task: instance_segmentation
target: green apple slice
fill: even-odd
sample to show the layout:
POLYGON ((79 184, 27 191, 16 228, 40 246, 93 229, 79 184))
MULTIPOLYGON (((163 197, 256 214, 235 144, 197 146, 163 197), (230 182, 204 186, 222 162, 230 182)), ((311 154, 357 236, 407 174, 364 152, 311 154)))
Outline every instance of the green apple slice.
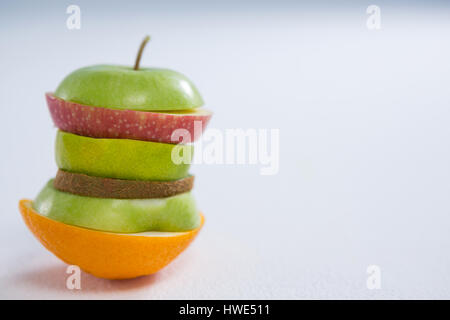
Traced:
POLYGON ((131 67, 115 65, 95 65, 76 70, 67 76, 60 84, 55 92, 55 96, 65 100, 91 106, 145 111, 158 110, 168 111, 173 110, 181 110, 202 107, 203 99, 194 84, 182 74, 172 70, 156 68, 142 68, 135 70, 131 67))
POLYGON ((88 174, 88 175, 111 178, 137 180, 150 180, 167 181, 180 179, 187 176, 193 154, 193 145, 177 145, 153 142, 124 139, 103 139, 86 137, 68 133, 58 130, 56 139, 55 152, 56 162, 59 168, 71 172, 88 174), (172 159, 172 151, 179 156, 175 163, 172 159))
POLYGON ((180 232, 195 229, 200 225, 200 216, 193 197, 190 192, 162 199, 111 199, 80 196, 56 190, 53 186, 52 178, 41 191, 33 203, 33 208, 41 214, 51 219, 68 224, 103 231, 123 233, 133 233, 154 231, 169 232, 180 232))

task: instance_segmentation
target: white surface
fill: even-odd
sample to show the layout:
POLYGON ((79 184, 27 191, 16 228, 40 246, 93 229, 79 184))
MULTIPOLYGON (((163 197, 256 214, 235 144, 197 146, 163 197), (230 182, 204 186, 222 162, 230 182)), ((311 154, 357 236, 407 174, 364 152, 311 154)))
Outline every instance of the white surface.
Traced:
POLYGON ((339 8, 321 6, 317 8, 263 5, 241 8, 236 4, 224 7, 202 4, 193 7, 128 5, 122 9, 119 4, 97 5, 81 2, 82 30, 69 32, 65 27, 65 3, 37 7, 31 2, 16 7, 2 2, 0 25, 0 48, 2 64, 0 76, 1 136, 0 298, 126 298, 158 299, 199 298, 450 298, 450 200, 450 117, 449 8, 438 4, 434 7, 389 6, 380 1, 382 12, 382 30, 370 33, 365 26, 367 3, 339 8), (192 246, 158 275, 126 281, 106 281, 83 274, 81 291, 70 291, 65 288, 65 265, 44 249, 33 237, 20 219, 16 202, 22 197, 32 198, 56 171, 53 150, 55 132, 44 101, 44 92, 54 89, 64 76, 78 67, 98 63, 132 64, 139 41, 146 32, 154 37, 141 63, 180 70, 194 80, 215 115, 210 126, 216 128, 281 128, 280 173, 275 176, 260 176, 258 166, 195 166, 197 200, 207 219, 205 227, 192 246), (382 290, 367 290, 366 285, 366 267, 372 264, 380 265, 382 290))

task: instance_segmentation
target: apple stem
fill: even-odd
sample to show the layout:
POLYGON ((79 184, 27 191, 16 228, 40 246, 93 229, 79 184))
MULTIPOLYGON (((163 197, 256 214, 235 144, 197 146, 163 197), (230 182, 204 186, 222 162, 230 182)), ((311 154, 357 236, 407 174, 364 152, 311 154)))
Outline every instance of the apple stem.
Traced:
POLYGON ((138 70, 142 54, 145 47, 147 43, 150 39, 150 36, 147 35, 143 40, 140 46, 137 57, 136 58, 134 69, 134 70, 138 70))

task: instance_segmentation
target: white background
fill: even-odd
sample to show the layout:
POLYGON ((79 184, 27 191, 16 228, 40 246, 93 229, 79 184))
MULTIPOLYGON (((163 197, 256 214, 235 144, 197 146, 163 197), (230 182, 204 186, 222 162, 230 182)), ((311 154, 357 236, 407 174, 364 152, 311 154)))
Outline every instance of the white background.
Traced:
POLYGON ((209 2, 155 4, 65 1, 43 3, 2 1, 0 17, 0 104, 1 108, 0 197, 0 298, 126 298, 160 299, 269 298, 450 298, 450 147, 450 43, 450 8, 439 2, 409 3, 399 1, 395 7, 384 1, 373 2, 381 7, 381 31, 368 31, 366 9, 372 2, 362 1, 358 4, 331 5, 322 1, 314 7, 281 2, 240 5, 236 2, 219 5, 209 2), (70 291, 65 288, 66 266, 40 245, 21 221, 17 206, 19 198, 33 198, 56 170, 53 147, 55 132, 44 99, 44 92, 54 90, 65 75, 79 67, 100 63, 132 64, 139 43, 146 33, 153 35, 141 64, 176 69, 192 78, 205 98, 207 107, 215 112, 210 128, 280 128, 280 172, 273 176, 260 176, 258 166, 196 165, 191 169, 196 175, 195 196, 207 219, 206 225, 192 246, 168 267, 156 275, 125 281, 109 281, 82 274, 82 291, 70 291), (80 4, 82 17, 81 30, 67 31, 65 9, 70 4, 80 4), (381 290, 368 290, 366 267, 373 264, 381 267, 381 290))

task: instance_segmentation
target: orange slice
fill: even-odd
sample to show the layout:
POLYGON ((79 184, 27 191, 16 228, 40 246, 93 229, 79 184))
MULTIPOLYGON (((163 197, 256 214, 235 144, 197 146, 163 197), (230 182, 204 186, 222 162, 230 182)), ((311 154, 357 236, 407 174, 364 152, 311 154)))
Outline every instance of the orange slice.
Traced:
POLYGON ((133 234, 111 233, 92 230, 69 225, 47 218, 34 211, 31 205, 31 200, 24 199, 19 202, 19 208, 25 223, 38 240, 50 251, 66 263, 79 266, 84 271, 100 278, 115 279, 126 279, 154 273, 166 266, 182 252, 190 244, 204 224, 204 218, 201 214, 201 225, 196 229, 186 232, 146 232, 133 234))

